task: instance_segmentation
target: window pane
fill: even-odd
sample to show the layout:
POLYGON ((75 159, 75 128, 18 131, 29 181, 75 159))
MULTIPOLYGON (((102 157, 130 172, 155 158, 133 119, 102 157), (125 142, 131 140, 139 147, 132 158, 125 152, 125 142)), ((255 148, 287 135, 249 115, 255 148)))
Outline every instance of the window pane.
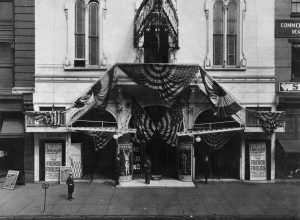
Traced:
POLYGON ((236 35, 231 35, 227 36, 227 64, 230 65, 236 65, 236 35))
POLYGON ((89 9, 89 35, 92 36, 98 36, 98 5, 95 3, 91 3, 89 9))
POLYGON ((90 37, 89 40, 89 57, 90 65, 98 65, 98 54, 99 48, 98 44, 99 45, 98 41, 99 41, 98 37, 90 37))
POLYGON ((12 6, 12 2, 0 2, 0 20, 3 19, 8 20, 6 19, 11 20, 13 19, 12 6))
POLYGON ((215 65, 223 65, 223 35, 214 35, 213 43, 214 51, 213 50, 214 54, 214 58, 213 63, 215 65))
POLYGON ((85 11, 83 2, 79 1, 77 1, 76 4, 76 16, 75 14, 76 18, 76 28, 75 32, 77 33, 81 33, 81 34, 85 32, 84 24, 85 22, 85 11))
POLYGON ((300 45, 294 44, 292 47, 292 72, 293 76, 299 79, 300 77, 300 45))
POLYGON ((292 3, 292 12, 296 12, 296 4, 294 3, 292 3))
POLYGON ((218 1, 219 2, 216 2, 214 6, 213 19, 213 24, 214 34, 222 34, 223 32, 223 7, 222 3, 218 1))
POLYGON ((81 59, 85 58, 84 53, 85 55, 85 39, 84 41, 85 35, 75 35, 75 44, 76 46, 75 57, 81 59))
POLYGON ((230 3, 228 6, 227 23, 228 31, 227 29, 228 34, 236 34, 237 32, 237 7, 235 3, 230 3))
POLYGON ((4 42, 0 42, 0 64, 2 64, 6 66, 11 66, 13 62, 13 51, 11 47, 10 43, 4 42))
POLYGON ((296 12, 300 12, 300 3, 296 3, 297 6, 296 11, 296 12))

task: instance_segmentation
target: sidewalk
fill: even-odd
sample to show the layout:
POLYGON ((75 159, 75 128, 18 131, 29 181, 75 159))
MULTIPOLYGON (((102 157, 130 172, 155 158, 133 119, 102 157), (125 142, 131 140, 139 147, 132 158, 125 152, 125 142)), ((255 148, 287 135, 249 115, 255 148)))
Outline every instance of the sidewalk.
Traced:
MULTIPOLYGON (((86 215, 95 218, 103 217, 111 219, 117 216, 127 219, 141 219, 147 217, 157 217, 170 219, 171 217, 201 219, 275 219, 300 219, 300 185, 287 183, 273 184, 237 183, 210 183, 206 185, 201 183, 189 188, 116 188, 112 185, 108 183, 76 183, 75 187, 74 200, 70 201, 67 200, 67 185, 51 184, 47 192, 46 218, 50 216, 54 219, 61 217, 72 219, 77 218, 87 219, 86 215)), ((42 215, 44 198, 44 191, 40 183, 18 186, 13 190, 0 189, 0 219, 8 217, 19 219, 33 219, 33 216, 40 216, 34 219, 40 219, 42 215)))

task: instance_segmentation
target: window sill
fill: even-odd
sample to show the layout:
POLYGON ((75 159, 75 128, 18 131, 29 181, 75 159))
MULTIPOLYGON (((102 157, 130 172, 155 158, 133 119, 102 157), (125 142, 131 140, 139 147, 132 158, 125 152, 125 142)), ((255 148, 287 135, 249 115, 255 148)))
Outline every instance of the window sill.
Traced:
POLYGON ((205 67, 205 70, 210 71, 246 71, 247 68, 245 67, 224 67, 215 66, 211 67, 205 67))
POLYGON ((81 67, 77 67, 72 66, 68 67, 65 67, 64 70, 67 71, 105 71, 109 68, 106 66, 95 66, 81 67))
POLYGON ((290 15, 290 17, 300 17, 300 12, 291 12, 290 15))

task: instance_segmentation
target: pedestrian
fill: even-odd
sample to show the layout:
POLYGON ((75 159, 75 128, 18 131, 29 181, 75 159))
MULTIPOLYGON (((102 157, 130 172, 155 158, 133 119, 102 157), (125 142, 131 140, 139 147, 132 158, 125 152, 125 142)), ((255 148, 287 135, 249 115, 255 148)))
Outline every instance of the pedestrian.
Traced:
POLYGON ((149 157, 148 156, 146 162, 144 166, 145 166, 145 182, 146 184, 150 184, 151 172, 151 162, 149 157))
POLYGON ((204 156, 204 170, 205 180, 205 184, 207 184, 208 177, 209 173, 209 158, 207 154, 204 156))
POLYGON ((121 167, 120 159, 120 155, 118 153, 115 160, 115 182, 116 186, 119 185, 119 179, 121 167))
POLYGON ((71 199, 75 199, 72 197, 72 195, 74 191, 74 184, 73 173, 71 172, 70 171, 69 176, 67 179, 66 183, 68 187, 68 200, 71 201, 71 199))

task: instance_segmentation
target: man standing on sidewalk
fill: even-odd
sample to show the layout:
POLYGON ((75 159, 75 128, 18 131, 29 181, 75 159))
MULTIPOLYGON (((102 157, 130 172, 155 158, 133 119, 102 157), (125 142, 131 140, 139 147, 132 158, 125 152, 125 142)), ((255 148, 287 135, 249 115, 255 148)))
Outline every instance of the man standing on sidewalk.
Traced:
POLYGON ((115 182, 116 186, 119 185, 119 178, 121 169, 120 156, 118 153, 115 160, 115 182))
POLYGON ((150 184, 151 172, 151 162, 149 157, 148 156, 145 164, 145 182, 146 184, 150 184))
POLYGON ((207 184, 207 183, 209 172, 210 168, 209 170, 209 157, 207 153, 204 157, 204 170, 205 180, 205 184, 207 184))
POLYGON ((70 171, 69 176, 67 179, 66 183, 68 187, 68 200, 71 201, 71 199, 75 199, 72 197, 72 195, 74 191, 74 181, 72 171, 71 173, 70 171))

